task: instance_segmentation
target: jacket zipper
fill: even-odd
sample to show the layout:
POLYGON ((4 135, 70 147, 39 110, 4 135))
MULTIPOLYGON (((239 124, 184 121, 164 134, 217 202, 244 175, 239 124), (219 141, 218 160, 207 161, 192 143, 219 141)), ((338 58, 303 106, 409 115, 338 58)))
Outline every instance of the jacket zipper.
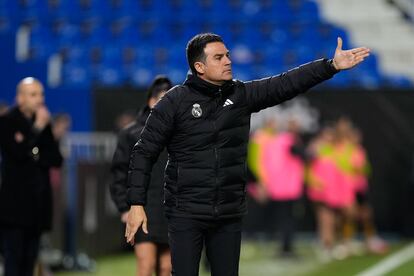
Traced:
POLYGON ((215 154, 215 161, 216 159, 215 166, 215 196, 213 208, 214 213, 214 217, 217 217, 218 215, 218 206, 217 208, 218 202, 219 185, 218 182, 218 156, 217 149, 215 146, 214 150, 215 154))
POLYGON ((175 197, 176 201, 175 199, 176 208, 178 209, 180 208, 179 204, 178 195, 180 192, 180 185, 179 181, 180 177, 180 168, 177 162, 177 183, 176 181, 177 189, 177 195, 175 197))
MULTIPOLYGON (((215 161, 215 194, 213 206, 213 215, 214 217, 218 217, 218 202, 219 192, 218 173, 218 163, 219 161, 217 145, 217 140, 218 132, 216 124, 216 115, 213 120, 214 132, 215 138, 214 143, 215 143, 214 147, 215 161)), ((220 96, 215 99, 216 107, 215 111, 216 113, 222 96, 221 89, 219 89, 219 95, 220 96)))

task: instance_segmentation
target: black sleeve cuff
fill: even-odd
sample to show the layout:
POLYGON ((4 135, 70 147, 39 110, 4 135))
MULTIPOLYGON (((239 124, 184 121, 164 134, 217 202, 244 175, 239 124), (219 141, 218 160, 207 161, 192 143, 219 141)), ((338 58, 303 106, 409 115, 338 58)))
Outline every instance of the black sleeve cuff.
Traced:
POLYGON ((328 69, 330 73, 335 74, 341 71, 337 69, 336 69, 333 63, 333 59, 329 59, 327 60, 328 68, 330 69, 328 69))

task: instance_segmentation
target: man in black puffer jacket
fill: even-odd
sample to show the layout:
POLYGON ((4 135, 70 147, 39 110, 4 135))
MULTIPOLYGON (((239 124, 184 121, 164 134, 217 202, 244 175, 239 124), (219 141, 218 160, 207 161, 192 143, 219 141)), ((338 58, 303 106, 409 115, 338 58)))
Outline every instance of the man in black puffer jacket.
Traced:
POLYGON ((198 275, 200 254, 204 241, 213 276, 238 275, 241 234, 241 218, 246 212, 245 188, 246 178, 246 156, 251 114, 283 102, 334 76, 339 70, 353 67, 369 55, 369 48, 359 48, 342 51, 342 40, 338 37, 338 45, 333 60, 322 59, 301 66, 283 74, 259 80, 244 82, 232 80, 231 62, 229 53, 220 36, 213 34, 199 34, 190 40, 187 46, 187 59, 192 72, 184 84, 171 89, 155 107, 149 117, 131 156, 129 179, 129 188, 127 198, 130 208, 125 236, 128 242, 133 242, 133 237, 140 225, 147 233, 147 220, 144 209, 152 165, 164 147, 168 148, 169 158, 165 173, 164 203, 168 220, 169 241, 172 254, 173 276, 198 275))

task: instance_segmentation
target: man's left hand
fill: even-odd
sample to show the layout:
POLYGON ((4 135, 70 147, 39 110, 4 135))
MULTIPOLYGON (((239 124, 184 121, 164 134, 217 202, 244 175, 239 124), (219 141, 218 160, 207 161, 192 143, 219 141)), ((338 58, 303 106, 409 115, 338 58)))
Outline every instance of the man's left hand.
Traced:
POLYGON ((333 66, 338 70, 342 70, 349 69, 357 65, 362 62, 365 58, 369 56, 370 50, 369 48, 363 47, 356 48, 348 50, 343 50, 342 47, 342 39, 338 36, 337 42, 337 46, 333 60, 333 66))

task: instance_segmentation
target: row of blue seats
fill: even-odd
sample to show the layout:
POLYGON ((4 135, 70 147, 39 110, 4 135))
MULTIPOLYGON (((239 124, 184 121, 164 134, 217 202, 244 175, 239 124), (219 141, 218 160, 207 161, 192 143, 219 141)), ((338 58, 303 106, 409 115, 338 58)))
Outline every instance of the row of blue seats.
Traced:
MULTIPOLYGON (((185 79, 187 72, 187 66, 163 66, 145 67, 136 65, 117 67, 106 65, 86 66, 81 63, 68 63, 64 65, 62 78, 63 82, 63 86, 76 88, 77 87, 88 87, 92 85, 111 86, 120 86, 128 84, 135 86, 144 87, 148 85, 153 77, 158 74, 166 74, 171 78, 174 83, 182 83, 185 79)), ((373 89, 383 86, 412 87, 410 81, 403 77, 382 76, 377 70, 371 70, 361 67, 350 71, 343 71, 325 84, 323 85, 333 87, 337 86, 343 88, 355 86, 356 87, 363 87, 369 89, 373 89)), ((275 66, 271 68, 259 66, 254 66, 248 67, 234 65, 233 70, 234 78, 245 80, 255 79, 273 75, 286 71, 293 67, 281 67, 275 66)))
MULTIPOLYGON (((242 2, 247 4, 242 4, 240 10, 231 9, 231 6, 220 4, 213 5, 219 8, 209 10, 191 1, 185 1, 184 9, 174 10, 165 3, 152 9, 148 9, 144 10, 139 8, 126 5, 123 8, 115 9, 102 4, 102 1, 93 1, 97 7, 86 10, 80 9, 79 2, 71 0, 69 1, 62 1, 62 4, 55 9, 50 9, 37 4, 25 9, 6 6, 0 4, 0 19, 7 22, 12 28, 21 24, 35 20, 45 22, 49 22, 64 18, 69 21, 78 23, 87 20, 92 20, 106 22, 116 20, 121 18, 125 20, 137 19, 142 20, 166 19, 171 20, 179 20, 183 18, 191 22, 195 21, 228 20, 230 21, 243 19, 248 20, 273 20, 281 22, 294 21, 301 20, 314 21, 319 19, 319 14, 315 3, 307 1, 299 1, 307 4, 298 5, 309 8, 295 9, 290 8, 293 5, 281 4, 287 1, 282 1, 274 3, 270 1, 274 5, 261 5, 253 1, 242 2)), ((10 1, 9 3, 17 3, 20 1, 10 1)))
MULTIPOLYGON (((349 40, 347 39, 346 34, 342 29, 324 23, 308 24, 293 23, 289 25, 281 26, 271 22, 255 25, 250 25, 243 22, 231 23, 227 25, 216 24, 215 22, 205 22, 203 25, 179 22, 163 22, 163 25, 152 22, 126 25, 113 24, 105 26, 97 25, 82 26, 63 23, 50 26, 44 25, 33 27, 31 31, 30 42, 31 47, 36 48, 46 55, 57 52, 64 48, 69 48, 75 45, 87 49, 98 46, 111 44, 120 48, 128 47, 153 47, 152 45, 171 47, 171 41, 184 47, 186 42, 196 33, 209 31, 219 33, 229 46, 240 44, 244 44, 251 48, 263 48, 263 45, 273 45, 284 50, 284 48, 309 48, 314 49, 323 48, 325 44, 335 44, 337 35, 343 37, 345 43, 344 47, 348 47, 349 40)), ((45 58, 41 54, 38 58, 45 58)))
POLYGON ((121 33, 132 29, 138 32, 147 33, 174 32, 174 29, 185 29, 189 30, 200 29, 206 29, 227 30, 238 33, 248 32, 261 33, 270 33, 274 31, 283 31, 295 33, 314 32, 318 35, 328 32, 336 31, 338 29, 331 25, 319 20, 305 21, 307 20, 290 20, 281 22, 276 19, 271 20, 262 18, 255 20, 229 18, 221 20, 216 18, 203 20, 193 20, 188 18, 174 19, 162 18, 164 19, 151 18, 147 19, 139 18, 131 19, 118 18, 108 22, 96 20, 87 20, 77 23, 72 23, 62 18, 49 22, 41 22, 35 19, 29 21, 23 25, 34 28, 42 28, 46 31, 53 32, 64 32, 69 29, 79 33, 88 31, 91 32, 102 30, 112 33, 116 32, 121 33))
POLYGON ((233 32, 228 29, 205 29, 199 28, 177 29, 173 26, 167 26, 164 28, 150 33, 138 31, 134 29, 131 29, 122 33, 110 33, 105 29, 101 29, 89 35, 80 34, 74 30, 68 30, 63 33, 58 35, 41 30, 37 30, 31 33, 30 40, 33 44, 49 43, 55 45, 59 48, 75 45, 82 45, 85 47, 89 47, 97 45, 102 45, 102 43, 115 43, 121 47, 126 44, 131 46, 143 44, 169 46, 171 42, 184 44, 195 34, 208 31, 216 33, 221 35, 227 44, 243 43, 253 47, 259 47, 270 43, 283 46, 284 45, 306 44, 312 48, 316 48, 327 43, 335 43, 337 36, 341 36, 346 43, 350 43, 345 33, 340 31, 329 34, 325 36, 319 35, 310 31, 302 34, 287 32, 280 29, 276 29, 269 33, 262 33, 252 30, 241 32, 233 32))
POLYGON ((29 27, 33 33, 44 33, 45 35, 54 36, 58 39, 70 36, 76 38, 96 36, 106 37, 115 36, 121 36, 135 38, 144 38, 148 39, 155 38, 178 40, 183 35, 209 31, 216 32, 228 33, 236 36, 240 35, 259 36, 252 41, 263 38, 268 39, 276 34, 284 33, 295 37, 306 36, 310 39, 321 39, 345 33, 342 29, 336 27, 321 21, 285 21, 281 22, 274 20, 220 20, 216 19, 208 20, 191 20, 184 18, 180 20, 134 19, 129 20, 117 19, 112 21, 104 22, 97 20, 85 20, 78 23, 72 23, 63 18, 58 19, 50 22, 41 22, 35 19, 14 25, 5 18, 0 17, 0 32, 16 32, 20 26, 24 26, 29 27))
MULTIPOLYGON (((134 68, 140 68, 140 71, 147 71, 152 72, 157 71, 180 71, 182 76, 182 71, 188 68, 183 49, 176 45, 169 53, 167 49, 157 49, 143 48, 141 55, 137 58, 125 62, 125 57, 121 57, 117 49, 105 48, 105 51, 108 56, 101 57, 100 62, 93 62, 90 57, 81 54, 76 58, 70 58, 64 61, 64 68, 77 68, 74 72, 81 70, 90 72, 98 70, 111 73, 105 75, 116 76, 125 76, 122 78, 115 78, 122 82, 126 75, 130 75, 134 68), (183 53, 179 55, 180 49, 183 53)), ((256 56, 252 56, 252 52, 241 50, 236 47, 233 51, 232 59, 236 77, 242 79, 258 78, 268 75, 272 75, 278 72, 286 71, 299 65, 321 57, 332 57, 334 48, 329 49, 326 53, 316 52, 312 53, 308 56, 298 56, 295 52, 291 52, 287 50, 283 54, 281 50, 279 55, 275 55, 275 51, 269 47, 267 52, 265 48, 259 53, 262 54, 261 60, 256 56)), ((377 61, 376 56, 374 54, 362 64, 354 71, 358 75, 372 75, 379 76, 377 61)), ((103 84, 111 84, 111 82, 101 78, 103 84)), ((145 80, 144 83, 135 83, 141 85, 146 85, 145 80)), ((179 76, 177 81, 180 82, 179 76)), ((90 74, 85 75, 90 76, 90 74)))
POLYGON ((130 13, 133 14, 140 11, 161 13, 188 12, 200 11, 201 12, 209 12, 214 11, 218 13, 237 12, 247 16, 263 12, 288 13, 313 13, 318 14, 318 9, 316 3, 306 0, 259 0, 255 1, 231 0, 226 1, 220 0, 154 0, 21 0, 17 1, 9 0, 0 0, 0 11, 4 10, 19 14, 28 12, 41 13, 52 13, 56 12, 61 13, 97 13, 104 14, 116 12, 130 13))
MULTIPOLYGON (((110 64, 114 66, 121 66, 131 64, 139 64, 143 66, 150 66, 162 64, 186 64, 184 49, 181 45, 175 45, 171 48, 157 47, 147 47, 143 46, 139 48, 126 48, 122 50, 115 47, 105 48, 100 51, 98 48, 94 48, 89 51, 79 48, 72 48, 62 52, 65 62, 79 61, 88 64, 110 64)), ((297 51, 290 49, 275 49, 271 46, 258 49, 253 51, 243 45, 237 45, 233 48, 230 48, 232 57, 233 64, 249 66, 258 64, 268 66, 289 64, 287 65, 304 63, 317 58, 326 57, 332 57, 335 48, 331 46, 322 49, 314 50, 308 48, 302 47, 301 51, 297 51)), ((372 64, 373 69, 377 64, 372 64)))
POLYGON ((119 28, 124 28, 130 26, 148 26, 161 27, 169 25, 176 26, 194 25, 199 26, 211 26, 222 29, 230 26, 235 29, 238 28, 242 29, 248 27, 264 27, 268 26, 277 28, 295 25, 299 26, 316 25, 322 22, 319 18, 307 19, 302 17, 297 19, 287 18, 281 15, 274 15, 269 18, 261 16, 253 19, 248 19, 244 17, 240 17, 234 16, 230 17, 226 15, 225 17, 211 16, 213 17, 200 15, 193 18, 189 16, 183 16, 179 18, 173 17, 157 17, 153 16, 149 17, 136 16, 122 17, 116 17, 106 20, 99 17, 86 17, 78 21, 74 21, 69 18, 64 16, 48 17, 41 17, 37 16, 27 17, 18 17, 6 15, 0 13, 0 32, 11 31, 15 31, 21 26, 29 26, 29 27, 41 25, 53 28, 56 26, 69 24, 81 27, 95 26, 108 27, 113 25, 119 28))
MULTIPOLYGON (((121 65, 139 62, 141 65, 150 66, 154 63, 159 64, 172 63, 185 61, 185 42, 181 43, 176 43, 156 44, 143 42, 133 45, 126 45, 112 44, 108 41, 104 44, 97 44, 90 47, 80 44, 66 44, 59 48, 50 41, 50 43, 46 40, 38 40, 30 44, 30 60, 45 60, 53 54, 58 53, 62 55, 65 61, 79 60, 90 64, 108 63, 121 65)), ((320 57, 328 57, 332 56, 336 45, 334 40, 314 45, 301 41, 291 41, 288 43, 275 43, 270 41, 254 47, 242 41, 238 42, 236 41, 227 44, 235 64, 263 64, 302 63, 320 57)))

